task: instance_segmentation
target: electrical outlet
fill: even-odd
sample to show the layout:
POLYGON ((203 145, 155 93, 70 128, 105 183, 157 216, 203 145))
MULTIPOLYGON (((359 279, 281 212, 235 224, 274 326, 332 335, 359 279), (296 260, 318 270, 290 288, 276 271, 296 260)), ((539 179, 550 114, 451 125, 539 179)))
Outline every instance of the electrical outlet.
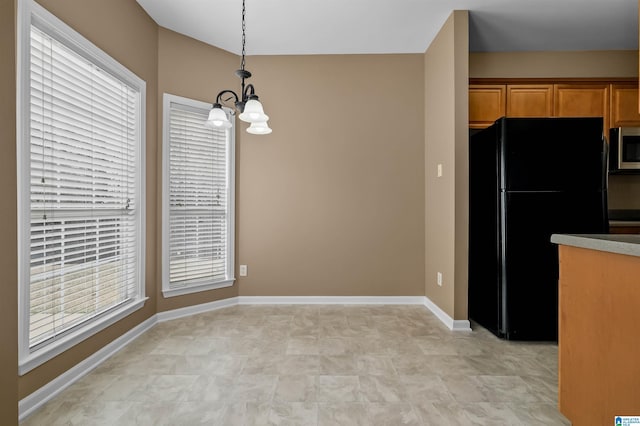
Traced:
POLYGON ((240 265, 239 268, 239 275, 244 277, 248 275, 248 270, 247 265, 240 265))
POLYGON ((443 276, 444 275, 440 272, 437 272, 437 282, 438 286, 442 286, 443 276))
POLYGON ((437 164, 437 177, 442 177, 443 172, 442 169, 442 164, 437 164))

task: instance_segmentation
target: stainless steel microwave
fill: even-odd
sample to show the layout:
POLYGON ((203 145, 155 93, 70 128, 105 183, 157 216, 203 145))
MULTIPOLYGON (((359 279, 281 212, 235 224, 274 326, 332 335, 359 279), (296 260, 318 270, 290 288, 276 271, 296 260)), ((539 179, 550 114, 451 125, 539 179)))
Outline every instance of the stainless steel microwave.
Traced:
POLYGON ((636 173, 640 174, 640 127, 620 127, 610 129, 609 150, 609 173, 636 173))

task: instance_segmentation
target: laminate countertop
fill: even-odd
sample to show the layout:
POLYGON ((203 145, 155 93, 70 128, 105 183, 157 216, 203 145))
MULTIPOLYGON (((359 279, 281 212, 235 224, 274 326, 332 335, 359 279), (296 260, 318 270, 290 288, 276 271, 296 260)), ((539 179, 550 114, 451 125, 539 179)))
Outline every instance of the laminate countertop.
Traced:
POLYGON ((589 249, 620 254, 640 257, 640 234, 554 234, 550 237, 552 243, 589 249))

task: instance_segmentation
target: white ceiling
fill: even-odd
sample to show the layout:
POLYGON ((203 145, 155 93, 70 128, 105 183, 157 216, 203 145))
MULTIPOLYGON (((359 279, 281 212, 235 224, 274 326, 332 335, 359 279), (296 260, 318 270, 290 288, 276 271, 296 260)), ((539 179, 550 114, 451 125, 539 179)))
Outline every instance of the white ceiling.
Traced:
MULTIPOLYGON (((246 0, 246 55, 381 53, 421 53, 425 51, 452 10, 469 10, 470 51, 588 50, 638 49, 638 2, 634 0, 246 0)), ((241 0, 136 0, 150 16, 161 26, 237 54, 241 51, 241 0)))

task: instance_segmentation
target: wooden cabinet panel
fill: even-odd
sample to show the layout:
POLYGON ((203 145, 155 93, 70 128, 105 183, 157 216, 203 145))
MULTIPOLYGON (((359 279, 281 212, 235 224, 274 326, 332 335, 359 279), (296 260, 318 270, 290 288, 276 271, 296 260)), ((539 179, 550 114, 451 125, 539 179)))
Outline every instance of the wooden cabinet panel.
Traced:
POLYGON ((615 225, 617 226, 610 226, 609 234, 640 234, 640 227, 630 226, 619 226, 615 225))
POLYGON ((559 410, 575 425, 602 425, 613 424, 614 416, 640 412, 640 362, 640 340, 638 336, 638 322, 637 309, 640 304, 640 292, 638 288, 638 277, 640 273, 640 258, 636 257, 582 248, 559 245, 559 394, 559 410))
POLYGON ((521 85, 507 85, 506 117, 549 117, 553 116, 553 85, 535 84, 525 84, 521 85))
POLYGON ((469 127, 477 129, 485 128, 493 124, 495 120, 505 115, 506 89, 506 85, 469 85, 469 127))
POLYGON ((640 126, 640 115, 638 112, 638 86, 630 84, 611 84, 611 127, 636 126, 640 126))
POLYGON ((554 115, 560 117, 603 117, 605 134, 609 128, 609 84, 556 84, 554 87, 554 115))
POLYGON ((534 81, 512 81, 506 79, 502 81, 488 81, 484 83, 475 80, 469 87, 469 128, 486 128, 501 116, 516 117, 603 117, 603 127, 606 136, 610 127, 633 126, 640 126, 640 114, 637 109, 639 98, 638 84, 631 80, 603 81, 534 81))

